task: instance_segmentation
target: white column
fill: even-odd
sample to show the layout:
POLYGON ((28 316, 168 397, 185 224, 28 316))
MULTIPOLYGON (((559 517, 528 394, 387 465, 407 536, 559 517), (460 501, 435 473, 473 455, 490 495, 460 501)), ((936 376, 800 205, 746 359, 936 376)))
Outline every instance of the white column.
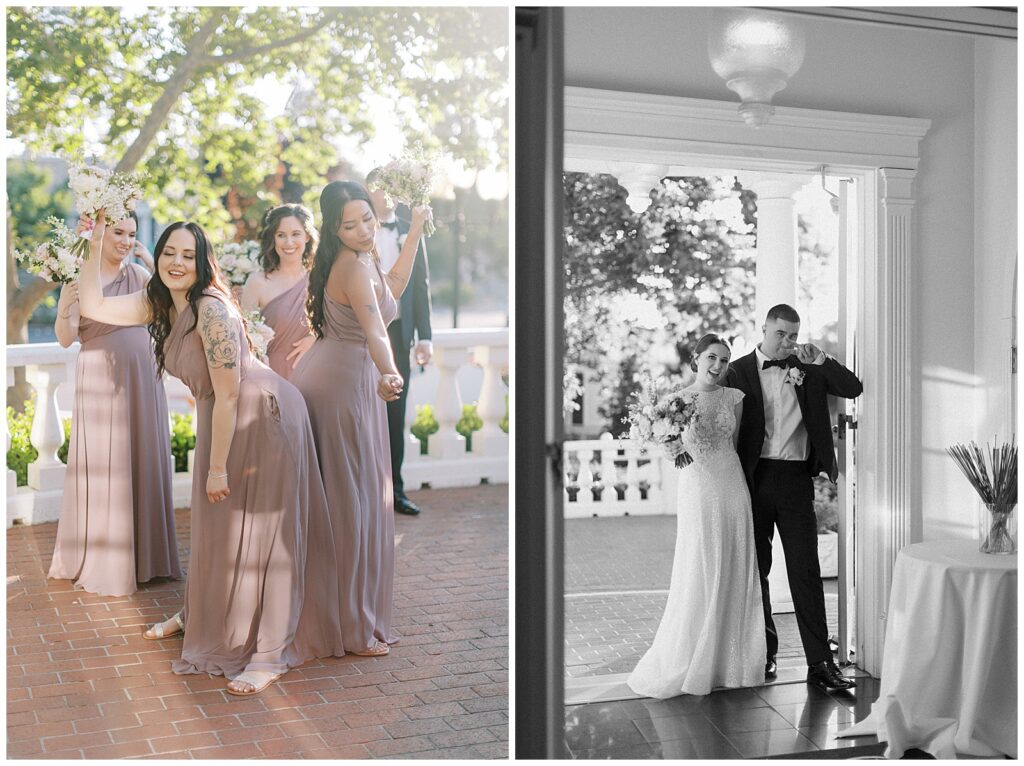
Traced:
POLYGON ((434 413, 439 426, 439 431, 430 437, 428 445, 428 453, 432 458, 464 459, 466 453, 465 438, 454 429, 462 414, 462 401, 456 376, 459 367, 468 361, 468 349, 464 347, 447 347, 437 346, 433 358, 439 372, 438 388, 434 404, 434 413))
MULTIPOLYGON (((17 488, 17 476, 15 471, 7 469, 6 473, 7 477, 7 498, 10 499, 16 494, 17 488)), ((4 424, 4 428, 6 439, 6 448, 5 453, 10 450, 11 442, 11 436, 5 415, 4 424)), ((8 388, 15 384, 14 371, 13 367, 7 367, 7 372, 6 379, 8 388)))
POLYGON ((808 178, 792 174, 740 173, 740 183, 757 194, 757 221, 755 327, 760 328, 769 309, 776 304, 785 303, 797 308, 799 241, 794 194, 808 182, 808 178))
POLYGON ((64 435, 56 397, 57 388, 67 377, 67 367, 63 360, 57 363, 26 366, 26 379, 35 391, 35 412, 31 432, 32 441, 39 454, 37 460, 28 466, 28 485, 37 490, 58 490, 63 487, 65 467, 56 455, 64 440, 64 435))
POLYGON ((474 361, 483 367, 484 373, 477 412, 483 421, 483 428, 472 436, 472 453, 479 456, 496 457, 508 454, 509 437, 501 430, 499 423, 506 413, 505 396, 508 390, 501 377, 503 368, 507 365, 509 356, 508 346, 487 345, 476 347, 474 354, 474 361))
POLYGON ((626 189, 628 194, 627 203, 634 212, 638 214, 644 212, 651 204, 650 193, 660 182, 669 170, 668 166, 635 164, 631 163, 609 163, 609 172, 615 176, 621 186, 626 189))
POLYGON ((897 553, 903 546, 921 540, 920 480, 920 455, 915 447, 913 381, 920 379, 912 344, 914 267, 913 219, 915 170, 880 168, 876 180, 876 258, 865 264, 867 289, 858 317, 858 337, 864 341, 860 348, 865 393, 859 400, 857 445, 859 474, 869 478, 857 486, 857 547, 863 554, 863 566, 858 555, 857 644, 858 665, 874 675, 880 674, 891 579, 897 553))

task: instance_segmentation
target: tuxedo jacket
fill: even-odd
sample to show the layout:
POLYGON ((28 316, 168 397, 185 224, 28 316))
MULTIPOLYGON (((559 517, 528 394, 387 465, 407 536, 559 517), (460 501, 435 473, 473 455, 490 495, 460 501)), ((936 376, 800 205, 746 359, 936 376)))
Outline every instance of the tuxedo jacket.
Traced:
MULTIPOLYGON (((839 476, 833 442, 827 394, 853 399, 862 393, 863 387, 859 379, 840 363, 828 356, 822 365, 801 364, 795 355, 787 359, 788 365, 804 370, 805 376, 801 385, 794 387, 808 438, 809 446, 808 471, 812 477, 824 471, 834 483, 839 476)), ((754 475, 766 436, 764 404, 764 396, 761 386, 756 352, 752 351, 730 365, 723 385, 741 390, 745 395, 737 447, 741 463, 749 486, 753 488, 754 475)))
MULTIPOLYGON (((425 240, 421 238, 414 260, 409 282, 399 301, 399 315, 388 328, 393 344, 400 343, 402 349, 409 349, 415 340, 423 341, 432 339, 431 320, 431 302, 429 284, 429 272, 425 244, 425 240)), ((409 219, 397 215, 399 239, 407 235, 410 225, 409 219)))

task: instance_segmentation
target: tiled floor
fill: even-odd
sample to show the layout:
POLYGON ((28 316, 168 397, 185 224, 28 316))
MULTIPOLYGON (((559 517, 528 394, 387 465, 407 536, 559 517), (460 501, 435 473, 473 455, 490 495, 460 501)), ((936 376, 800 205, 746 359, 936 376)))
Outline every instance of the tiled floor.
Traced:
MULTIPOLYGON (((652 642, 665 606, 675 544, 676 518, 671 516, 614 517, 567 520, 565 527, 565 663, 567 680, 629 673, 652 642)), ((803 666, 804 656, 794 613, 775 616, 779 639, 778 660, 781 666, 792 664, 803 666)), ((838 600, 836 579, 824 580, 826 617, 831 635, 838 631, 838 600)))
POLYGON ((565 746, 568 753, 576 759, 723 759, 756 758, 877 744, 875 736, 836 740, 836 732, 866 717, 879 692, 878 680, 859 677, 857 689, 827 694, 803 683, 780 684, 754 689, 719 690, 704 697, 685 695, 668 700, 641 699, 570 706, 566 708, 565 746))
MULTIPOLYGON (((224 679, 201 675, 175 676, 169 662, 180 654, 180 639, 142 640, 142 626, 173 614, 181 605, 184 582, 166 581, 147 585, 128 598, 100 597, 71 589, 68 582, 46 581, 56 524, 12 528, 7 531, 7 754, 9 758, 506 758, 508 754, 508 486, 503 485, 410 493, 425 511, 418 517, 396 516, 397 544, 394 623, 403 640, 385 658, 329 658, 294 669, 254 699, 235 698, 224 692, 224 679)), ((189 542, 188 512, 177 512, 177 530, 182 561, 187 567, 189 542)))

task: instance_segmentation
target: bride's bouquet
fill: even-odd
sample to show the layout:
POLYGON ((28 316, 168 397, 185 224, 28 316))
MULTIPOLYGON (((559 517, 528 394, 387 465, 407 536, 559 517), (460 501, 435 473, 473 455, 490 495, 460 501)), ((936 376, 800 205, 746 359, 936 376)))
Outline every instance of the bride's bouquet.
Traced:
POLYGON ((246 331, 249 337, 254 355, 262 361, 266 361, 267 351, 268 346, 275 334, 274 330, 267 325, 260 310, 256 309, 242 313, 243 319, 246 331))
POLYGON ((26 253, 15 250, 15 257, 29 272, 58 283, 67 283, 78 279, 82 262, 81 256, 75 253, 76 244, 81 241, 88 245, 88 240, 83 240, 62 221, 52 216, 45 220, 53 227, 51 240, 41 245, 31 252, 26 253))
MULTIPOLYGON (((142 198, 139 176, 133 173, 117 173, 95 166, 76 164, 69 169, 69 186, 75 197, 76 211, 94 219, 100 209, 105 209, 105 217, 108 224, 123 220, 142 198)), ((72 251, 78 258, 83 258, 87 255, 92 231, 83 231, 76 239, 72 251)))
MULTIPOLYGON (((434 184, 437 157, 428 154, 418 142, 412 150, 400 158, 392 160, 381 168, 370 185, 371 189, 383 191, 389 205, 393 206, 396 201, 412 207, 429 203, 431 190, 434 184)), ((424 235, 430 236, 437 230, 429 219, 424 226, 424 235)))
POLYGON ((640 389, 631 394, 627 406, 627 414, 622 423, 630 425, 629 438, 647 447, 654 446, 661 447, 680 469, 692 460, 684 448, 682 437, 684 431, 695 423, 697 419, 695 396, 681 393, 676 383, 663 377, 655 378, 645 372, 639 375, 640 389))
POLYGON ((228 243, 216 248, 216 256, 218 265, 223 275, 232 287, 244 285, 250 274, 260 269, 259 258, 261 247, 259 242, 249 240, 238 243, 228 243))

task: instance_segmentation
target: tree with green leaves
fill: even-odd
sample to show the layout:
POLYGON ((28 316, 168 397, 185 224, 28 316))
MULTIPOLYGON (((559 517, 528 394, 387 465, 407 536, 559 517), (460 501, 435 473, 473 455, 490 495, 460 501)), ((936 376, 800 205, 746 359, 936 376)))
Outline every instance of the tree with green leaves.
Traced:
MULTIPOLYGON (((504 164, 507 153, 508 46, 507 11, 502 8, 430 7, 11 7, 7 9, 7 124, 10 137, 22 143, 28 151, 96 161, 120 171, 142 171, 146 199, 159 219, 198 218, 217 235, 230 235, 231 215, 224 203, 229 195, 262 202, 242 212, 257 221, 267 207, 280 202, 279 192, 266 182, 285 167, 290 181, 307 190, 304 199, 310 205, 329 171, 344 161, 333 138, 341 135, 365 139, 375 134, 366 104, 371 97, 395 101, 404 136, 477 165, 504 164), (259 95, 270 85, 282 83, 293 88, 286 110, 274 112, 259 95)), ((34 278, 20 282, 8 238, 8 339, 23 340, 30 311, 47 290, 34 278)))
POLYGON ((676 373, 688 362, 699 336, 710 331, 734 338, 751 319, 754 306, 753 194, 737 187, 731 179, 666 178, 653 193, 651 206, 638 216, 626 203, 627 193, 612 176, 577 173, 564 174, 565 205, 565 310, 566 362, 590 371, 602 389, 602 411, 613 433, 620 433, 626 398, 635 387, 633 373, 642 368, 658 373, 676 373))

